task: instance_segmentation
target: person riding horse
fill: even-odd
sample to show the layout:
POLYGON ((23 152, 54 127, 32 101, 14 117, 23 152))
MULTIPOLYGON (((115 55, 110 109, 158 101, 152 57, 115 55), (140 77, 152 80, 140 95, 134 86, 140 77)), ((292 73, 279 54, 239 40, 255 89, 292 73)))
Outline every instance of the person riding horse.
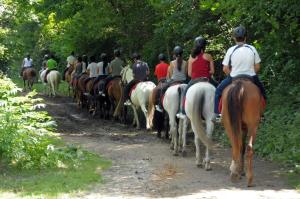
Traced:
POLYGON ((116 77, 120 77, 120 74, 124 66, 124 61, 120 58, 121 54, 120 50, 119 49, 115 49, 117 50, 114 50, 114 55, 115 57, 108 66, 108 72, 109 76, 102 80, 101 84, 99 86, 99 94, 102 94, 100 95, 105 96, 106 90, 105 92, 108 83, 113 79, 116 77))
POLYGON ((240 75, 246 75, 251 77, 253 81, 259 88, 264 98, 266 99, 266 93, 263 85, 260 81, 257 75, 260 69, 260 64, 261 60, 257 51, 253 45, 246 44, 246 28, 240 25, 233 30, 233 35, 236 45, 229 48, 226 53, 225 57, 222 63, 223 65, 223 71, 228 75, 220 84, 216 89, 215 98, 214 108, 215 116, 215 121, 219 123, 221 119, 221 115, 218 108, 220 99, 223 91, 232 81, 232 78, 236 77, 240 75))
POLYGON ((20 75, 22 78, 23 74, 23 73, 25 69, 33 67, 33 61, 31 57, 30 58, 30 54, 27 54, 27 55, 23 60, 21 67, 20 75))
POLYGON ((47 82, 47 75, 51 72, 49 71, 57 70, 57 63, 54 59, 54 55, 52 53, 50 56, 50 59, 47 60, 47 69, 46 73, 44 77, 44 82, 48 83, 47 82))
POLYGON ((124 105, 131 105, 131 103, 129 93, 133 86, 142 81, 146 81, 149 74, 150 73, 149 68, 147 63, 141 60, 141 56, 137 53, 133 53, 133 55, 132 57, 134 62, 132 66, 133 77, 134 79, 127 84, 124 89, 124 101, 125 101, 124 105))
POLYGON ((157 80, 158 82, 166 78, 168 71, 169 64, 166 63, 166 56, 162 53, 160 53, 158 57, 158 58, 160 62, 160 63, 156 65, 154 74, 157 78, 157 80))
POLYGON ((172 84, 177 83, 182 83, 186 81, 187 77, 187 63, 182 57, 183 53, 183 49, 179 46, 176 46, 173 51, 176 58, 173 62, 172 60, 168 68, 167 80, 168 79, 167 83, 163 85, 157 93, 156 95, 155 104, 157 104, 155 107, 157 111, 161 112, 163 111, 162 106, 161 98, 165 92, 172 84))
POLYGON ((76 60, 74 51, 73 50, 69 56, 68 55, 66 62, 67 60, 67 66, 65 70, 64 71, 63 76, 63 80, 65 80, 65 75, 67 71, 72 64, 73 67, 76 63, 76 60))
POLYGON ((207 43, 206 39, 200 36, 195 39, 194 49, 193 47, 192 52, 188 61, 188 75, 191 79, 188 84, 181 96, 181 104, 179 113, 177 115, 178 118, 185 119, 186 115, 184 107, 186 94, 188 89, 194 84, 200 81, 208 81, 216 87, 217 83, 211 78, 215 71, 215 69, 213 59, 211 55, 205 52, 206 47, 207 43))

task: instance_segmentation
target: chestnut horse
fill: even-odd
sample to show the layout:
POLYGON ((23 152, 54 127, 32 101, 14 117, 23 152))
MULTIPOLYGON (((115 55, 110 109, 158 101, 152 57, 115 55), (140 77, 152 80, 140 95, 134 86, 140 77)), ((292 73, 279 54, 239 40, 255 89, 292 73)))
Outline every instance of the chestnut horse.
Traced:
POLYGON ((32 87, 36 77, 36 72, 34 68, 30 67, 29 68, 25 68, 22 74, 24 85, 24 90, 26 90, 26 80, 27 82, 27 86, 29 90, 32 90, 32 87))
POLYGON ((121 78, 115 78, 108 83, 107 87, 107 91, 111 106, 112 106, 113 113, 113 117, 117 120, 120 116, 123 105, 122 103, 123 93, 122 81, 121 78))
POLYGON ((64 75, 65 79, 65 80, 68 84, 68 92, 69 96, 71 94, 72 82, 73 77, 72 73, 74 72, 75 66, 72 64, 71 63, 64 75))
POLYGON ((252 186, 253 178, 253 145, 255 141, 257 129, 260 121, 260 118, 264 110, 264 106, 262 102, 263 98, 258 87, 248 79, 244 78, 237 78, 223 91, 222 98, 222 121, 228 136, 231 142, 232 148, 232 160, 230 168, 231 172, 231 180, 235 181, 240 178, 244 171, 244 156, 246 150, 247 152, 247 171, 248 187, 252 186))

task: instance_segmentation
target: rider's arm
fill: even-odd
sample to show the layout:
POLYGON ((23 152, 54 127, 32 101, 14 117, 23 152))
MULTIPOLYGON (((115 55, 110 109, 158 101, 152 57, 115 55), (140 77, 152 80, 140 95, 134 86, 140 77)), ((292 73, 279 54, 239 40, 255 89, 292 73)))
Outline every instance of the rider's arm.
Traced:
POLYGON ((254 65, 255 74, 256 73, 258 73, 260 69, 260 63, 258 63, 254 65))
POLYGON ((209 54, 205 54, 208 61, 209 61, 209 65, 210 71, 209 69, 209 74, 212 75, 214 74, 215 70, 214 62, 212 56, 209 54))
POLYGON ((173 66, 172 62, 171 62, 168 68, 167 77, 167 79, 171 79, 172 76, 173 66))
POLYGON ((108 73, 111 74, 112 73, 112 69, 110 64, 108 67, 108 73))
POLYGON ((228 65, 223 65, 223 72, 227 75, 231 74, 230 73, 230 69, 228 65))
POLYGON ((191 77, 192 73, 192 63, 196 60, 190 56, 188 62, 188 76, 191 77))

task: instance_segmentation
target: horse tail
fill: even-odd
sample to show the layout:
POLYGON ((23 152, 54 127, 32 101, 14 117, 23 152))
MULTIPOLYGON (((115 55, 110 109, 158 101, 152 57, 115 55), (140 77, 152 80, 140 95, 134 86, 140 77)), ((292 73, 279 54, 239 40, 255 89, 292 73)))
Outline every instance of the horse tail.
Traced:
POLYGON ((204 128, 203 129, 202 120, 202 116, 203 108, 206 102, 205 99, 205 91, 201 91, 203 92, 199 95, 201 95, 197 102, 199 104, 198 108, 199 108, 198 110, 194 110, 193 112, 193 116, 192 116, 194 123, 193 121, 193 125, 197 133, 197 134, 202 142, 207 148, 212 149, 213 143, 208 137, 204 128))
POLYGON ((243 108, 242 110, 243 100, 243 86, 242 81, 237 81, 237 82, 233 84, 233 86, 229 88, 227 96, 227 103, 229 116, 229 120, 230 124, 232 127, 233 133, 236 135, 238 135, 241 130, 242 120, 242 114, 243 108))
POLYGON ((31 70, 30 73, 31 77, 33 77, 33 79, 36 75, 36 71, 35 70, 31 70))
POLYGON ((115 85, 118 85, 120 90, 120 98, 115 109, 114 114, 113 112, 113 117, 117 117, 120 113, 122 107, 123 101, 123 90, 121 85, 122 83, 122 81, 120 81, 115 85))

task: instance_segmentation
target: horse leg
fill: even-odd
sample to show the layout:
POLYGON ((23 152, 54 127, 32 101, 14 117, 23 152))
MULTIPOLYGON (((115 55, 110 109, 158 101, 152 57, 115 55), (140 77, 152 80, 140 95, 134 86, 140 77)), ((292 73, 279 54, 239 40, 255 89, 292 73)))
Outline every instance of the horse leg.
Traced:
POLYGON ((182 136, 181 134, 182 138, 182 156, 185 157, 186 155, 186 136, 188 123, 188 119, 186 118, 185 117, 182 121, 182 127, 183 125, 182 130, 182 136))
POLYGON ((136 123, 136 128, 139 129, 140 129, 140 124, 138 118, 138 114, 136 109, 134 105, 131 105, 134 113, 133 125, 132 123, 133 127, 136 123))
POLYGON ((170 134, 172 135, 171 148, 173 144, 174 147, 173 154, 175 156, 179 155, 178 154, 178 142, 177 127, 176 119, 175 118, 176 116, 175 115, 172 117, 170 117, 170 122, 169 120, 170 128, 170 134))
POLYGON ((245 176, 244 165, 244 160, 246 148, 247 130, 248 131, 246 128, 244 129, 243 130, 242 145, 241 152, 240 161, 240 165, 239 172, 241 176, 245 176))
POLYGON ((145 106, 145 104, 144 102, 141 106, 141 109, 144 114, 146 121, 146 129, 149 130, 150 130, 150 121, 148 112, 145 106))
POLYGON ((24 91, 26 91, 26 84, 25 79, 23 79, 24 87, 24 91))
MULTIPOLYGON (((214 124, 211 119, 207 119, 206 122, 206 132, 209 139, 213 138, 212 137, 213 130, 214 128, 214 124)), ((205 157, 204 161, 203 161, 205 165, 205 169, 208 171, 209 170, 211 170, 210 159, 210 151, 208 147, 206 147, 205 157)))
POLYGON ((254 128, 249 128, 249 139, 247 147, 247 179, 248 181, 247 186, 249 187, 253 186, 253 153, 254 155, 253 146, 256 137, 256 133, 257 127, 252 127, 254 128))

